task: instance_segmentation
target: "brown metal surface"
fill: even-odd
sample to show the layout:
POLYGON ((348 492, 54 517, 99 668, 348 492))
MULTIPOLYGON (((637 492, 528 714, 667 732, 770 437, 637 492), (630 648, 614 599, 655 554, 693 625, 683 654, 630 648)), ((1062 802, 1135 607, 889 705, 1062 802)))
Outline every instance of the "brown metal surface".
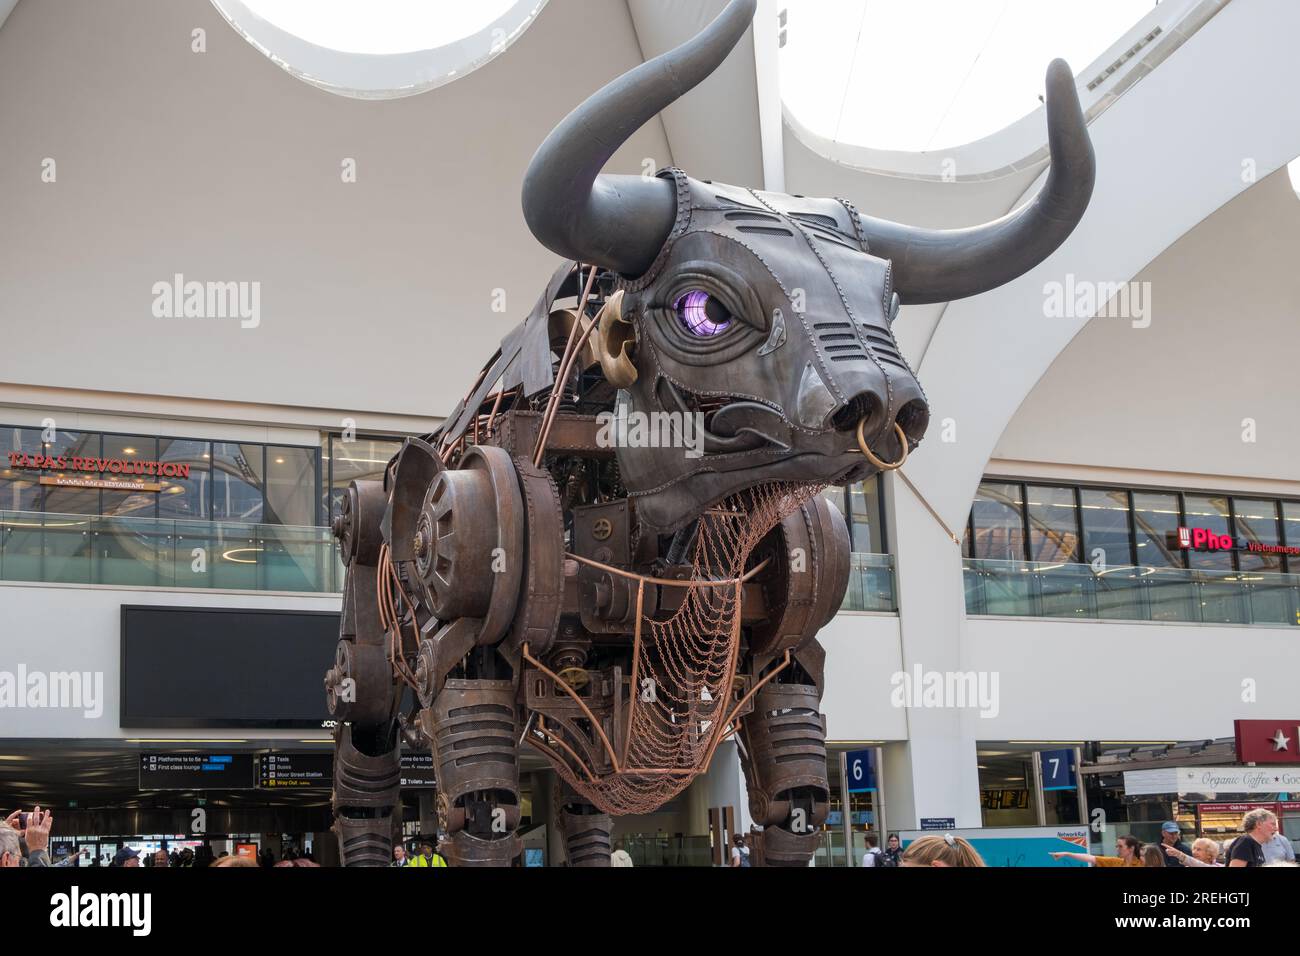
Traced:
MULTIPOLYGON (((616 448, 598 442, 600 427, 595 415, 583 415, 559 410, 554 418, 547 444, 548 454, 553 456, 579 455, 585 458, 610 460, 615 458, 616 448)), ((524 410, 512 410, 501 415, 497 425, 498 442, 516 460, 527 457, 535 446, 542 424, 542 413, 524 410)))
POLYGON ((514 466, 505 450, 490 446, 478 446, 468 449, 457 468, 437 473, 425 498, 416 533, 415 567, 427 592, 427 605, 431 614, 444 622, 467 617, 482 620, 477 642, 488 646, 500 639, 514 618, 523 570, 525 512, 514 466))
POLYGON ((550 473, 527 462, 516 459, 515 463, 519 477, 526 516, 526 549, 515 559, 523 562, 519 612, 513 620, 506 646, 515 653, 526 641, 535 654, 544 654, 549 650, 558 629, 564 594, 564 519, 555 482, 550 473))
POLYGON ((760 577, 768 613, 767 620, 755 624, 751 632, 750 649, 754 655, 772 654, 796 647, 813 638, 818 630, 836 613, 842 603, 849 579, 850 557, 847 527, 833 504, 819 494, 783 520, 765 541, 759 551, 772 561, 771 567, 760 577))

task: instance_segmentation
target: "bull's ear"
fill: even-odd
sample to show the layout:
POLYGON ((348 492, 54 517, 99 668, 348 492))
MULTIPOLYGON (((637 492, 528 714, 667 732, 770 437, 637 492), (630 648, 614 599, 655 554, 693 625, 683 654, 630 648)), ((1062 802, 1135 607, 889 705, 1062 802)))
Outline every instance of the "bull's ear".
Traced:
POLYGON ((758 0, 735 0, 706 28, 686 43, 637 67, 606 85, 571 113, 552 131, 533 157, 523 182, 523 213, 533 235, 546 247, 566 258, 600 265, 630 276, 642 275, 651 265, 672 229, 677 211, 673 184, 665 180, 638 176, 604 176, 599 173, 611 156, 638 128, 710 75, 724 60, 748 29, 758 0))
POLYGON ((630 321, 623 316, 621 308, 624 294, 623 290, 617 290, 606 302, 597 318, 598 329, 594 339, 596 352, 605 378, 613 387, 621 389, 628 388, 637 380, 638 372, 633 360, 636 344, 635 329, 630 321))
POLYGON ((1049 65, 1046 78, 1046 108, 1051 166, 1045 185, 1031 202, 997 220, 976 227, 948 230, 923 229, 869 216, 860 217, 871 253, 893 261, 894 283, 903 304, 921 304, 962 298, 991 290, 1029 271, 1059 247, 1080 221, 1090 201, 1095 179, 1095 158, 1072 72, 1065 60, 1057 59, 1049 65))

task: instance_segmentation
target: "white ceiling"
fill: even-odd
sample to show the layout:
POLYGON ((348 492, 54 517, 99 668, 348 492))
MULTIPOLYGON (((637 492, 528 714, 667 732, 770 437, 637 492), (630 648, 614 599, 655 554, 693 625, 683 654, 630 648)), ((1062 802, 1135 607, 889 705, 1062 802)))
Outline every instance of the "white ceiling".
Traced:
MULTIPOLYGON (((436 416, 451 410, 505 332, 529 310, 556 262, 524 227, 519 201, 520 178, 535 149, 555 123, 603 83, 693 34, 723 6, 723 0, 551 0, 511 49, 479 70, 435 91, 399 100, 366 103, 331 95, 294 80, 236 34, 206 0, 142 0, 110 4, 92 0, 29 0, 18 5, 0 32, 0 203, 7 221, 0 235, 0 317, 9 347, 0 352, 0 381, 338 410, 436 416), (257 330, 152 317, 151 286, 178 273, 199 281, 260 280, 264 318, 257 330), (207 30, 207 53, 191 53, 190 34, 196 26, 207 30), (358 182, 342 184, 339 164, 356 159, 358 182), (40 181, 45 158, 57 160, 58 183, 40 181), (506 311, 493 311, 503 289, 506 311)), ((608 165, 616 173, 676 163, 698 178, 763 186, 754 47, 749 35, 717 73, 635 135, 608 165)), ((843 196, 873 214, 929 226, 964 226, 1000 216, 1018 203, 1041 169, 1041 161, 994 179, 948 183, 874 174, 826 160, 785 128, 782 140, 786 190, 797 194, 843 196)), ((917 362, 943 307, 905 310, 896 327, 904 353, 917 362)))

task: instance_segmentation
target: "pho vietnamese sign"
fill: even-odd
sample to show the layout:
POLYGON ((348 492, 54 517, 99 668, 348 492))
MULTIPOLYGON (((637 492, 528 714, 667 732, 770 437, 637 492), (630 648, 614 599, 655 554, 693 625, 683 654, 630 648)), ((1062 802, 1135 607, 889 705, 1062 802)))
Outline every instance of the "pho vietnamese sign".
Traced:
POLYGON ((1266 554, 1282 554, 1300 556, 1300 546, 1269 544, 1243 538, 1235 538, 1230 535, 1218 533, 1206 528, 1178 527, 1177 532, 1168 534, 1168 545, 1175 549, 1201 551, 1239 551, 1266 554))

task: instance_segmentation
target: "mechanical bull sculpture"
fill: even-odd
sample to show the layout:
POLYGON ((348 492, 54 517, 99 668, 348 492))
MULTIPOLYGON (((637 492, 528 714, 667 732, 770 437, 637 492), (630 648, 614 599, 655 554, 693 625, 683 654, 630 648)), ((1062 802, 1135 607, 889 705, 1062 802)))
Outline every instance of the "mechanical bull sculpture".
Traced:
POLYGON ((648 177, 602 175, 601 168, 633 131, 711 74, 747 31, 756 0, 734 0, 699 36, 611 82, 562 121, 535 154, 522 189, 525 217, 537 240, 566 259, 529 316, 507 336, 461 404, 434 434, 408 439, 380 482, 353 482, 334 527, 348 571, 336 663, 325 678, 330 711, 336 719, 335 827, 345 865, 385 865, 399 827, 399 749, 402 743, 434 753, 444 852, 454 865, 508 865, 519 853, 519 748, 528 744, 549 759, 560 782, 553 802, 571 865, 609 865, 611 816, 656 810, 704 771, 721 740, 735 738, 746 777, 760 865, 806 865, 829 804, 822 696, 824 653, 815 636, 841 604, 851 564, 845 521, 819 491, 899 466, 927 431, 927 400, 890 331, 900 305, 950 300, 990 290, 1036 266, 1070 234, 1088 204, 1095 175, 1092 149, 1068 66, 1056 60, 1046 75, 1051 172, 1036 198, 996 222, 952 231, 920 229, 860 214, 848 201, 791 196, 695 180, 676 168, 648 177))

